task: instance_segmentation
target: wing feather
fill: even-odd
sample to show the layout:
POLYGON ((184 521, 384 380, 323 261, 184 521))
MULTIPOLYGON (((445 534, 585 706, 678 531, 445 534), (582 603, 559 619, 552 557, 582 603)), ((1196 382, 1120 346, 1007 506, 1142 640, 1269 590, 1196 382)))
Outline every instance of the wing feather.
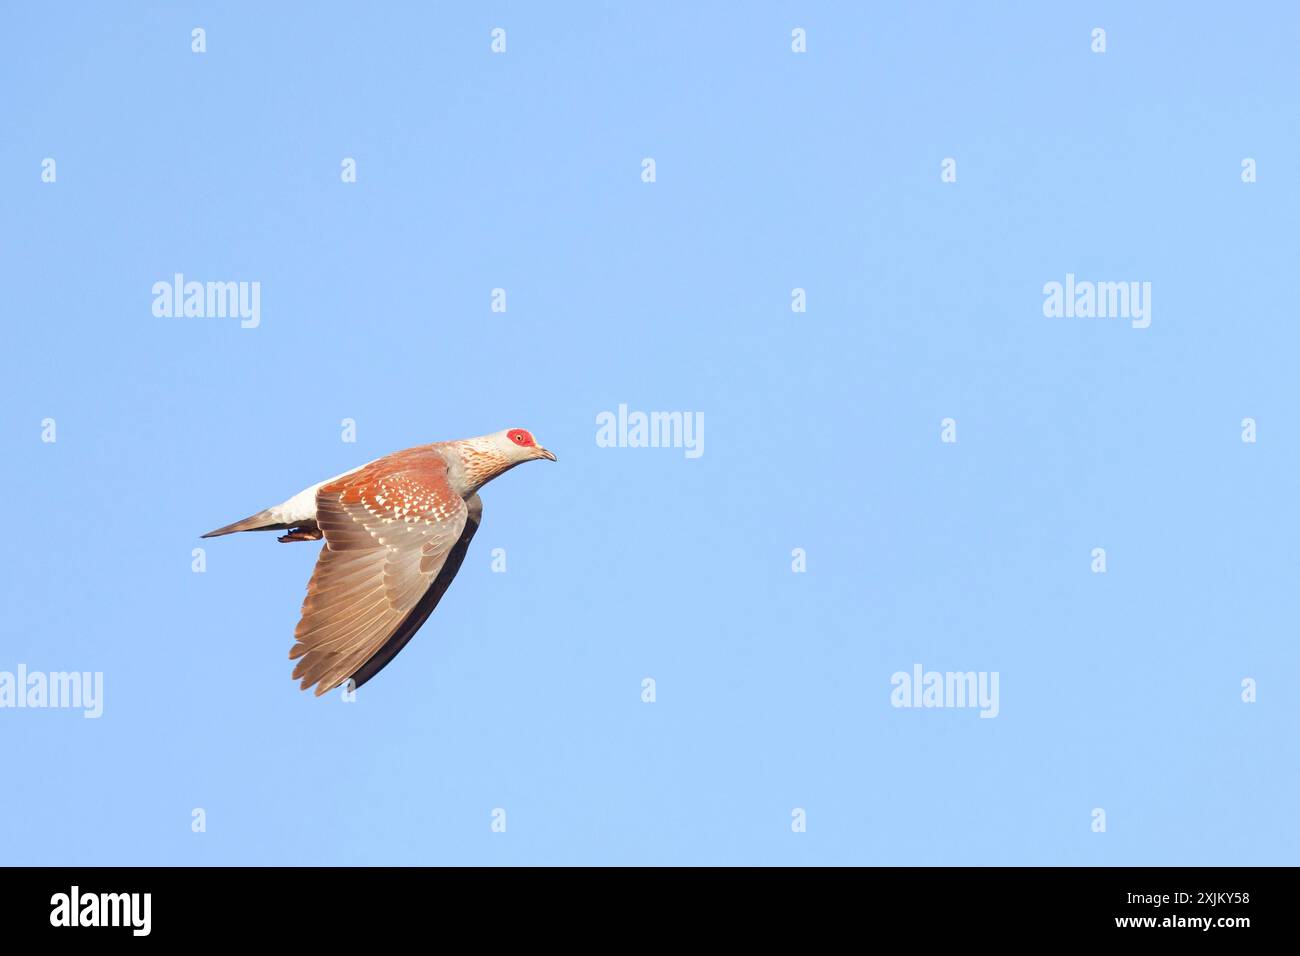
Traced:
MULTIPOLYGON (((421 449, 381 459, 321 487, 317 493, 317 523, 326 538, 304 601, 290 658, 298 661, 292 673, 304 689, 315 685, 318 697, 362 671, 367 680, 398 651, 388 646, 398 636, 403 646, 428 614, 410 626, 436 581, 440 585, 434 605, 459 567, 473 530, 465 532, 471 509, 448 483, 446 462, 435 449, 421 449), (440 578, 450 554, 460 552, 445 581, 440 578), (389 651, 375 668, 368 664, 381 650, 389 651)), ((474 495, 475 513, 472 527, 476 530, 481 506, 474 495)))

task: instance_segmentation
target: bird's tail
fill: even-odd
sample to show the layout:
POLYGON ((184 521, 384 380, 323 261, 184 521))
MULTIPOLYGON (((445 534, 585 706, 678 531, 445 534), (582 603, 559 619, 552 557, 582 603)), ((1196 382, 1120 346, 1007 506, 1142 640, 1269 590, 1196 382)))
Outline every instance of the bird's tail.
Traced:
POLYGON ((200 537, 208 538, 246 531, 273 530, 282 530, 291 527, 282 521, 278 521, 268 509, 254 515, 204 534, 200 537))

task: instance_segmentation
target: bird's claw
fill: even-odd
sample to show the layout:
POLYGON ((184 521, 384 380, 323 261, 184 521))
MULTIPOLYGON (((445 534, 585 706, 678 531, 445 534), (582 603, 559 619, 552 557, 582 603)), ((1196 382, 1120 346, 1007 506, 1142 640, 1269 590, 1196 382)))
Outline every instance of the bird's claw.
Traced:
POLYGON ((320 540, 323 536, 323 532, 318 529, 310 529, 294 528, 284 535, 278 537, 278 542, 285 543, 299 541, 313 541, 320 540))

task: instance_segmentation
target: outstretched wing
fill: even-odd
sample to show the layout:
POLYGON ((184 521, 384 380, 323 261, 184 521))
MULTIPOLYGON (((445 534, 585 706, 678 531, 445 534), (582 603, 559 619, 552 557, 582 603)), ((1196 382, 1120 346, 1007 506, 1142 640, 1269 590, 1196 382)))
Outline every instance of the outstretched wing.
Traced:
POLYGON ((356 687, 360 687, 386 666, 410 640, 436 607, 460 568, 470 543, 480 524, 482 508, 480 498, 476 494, 467 499, 468 515, 464 529, 437 576, 424 595, 381 648, 352 675, 356 687))
MULTIPOLYGON (((402 643, 366 675, 367 680, 403 646, 433 608, 431 604, 413 627, 405 628, 436 581, 466 528, 469 507, 448 483, 446 462, 437 451, 429 449, 413 455, 389 456, 321 487, 317 493, 317 522, 326 539, 308 588, 290 657, 299 660, 292 674, 304 690, 314 685, 318 696, 345 682, 400 635, 402 643)), ((432 602, 435 606, 450 581, 449 576, 432 602)))

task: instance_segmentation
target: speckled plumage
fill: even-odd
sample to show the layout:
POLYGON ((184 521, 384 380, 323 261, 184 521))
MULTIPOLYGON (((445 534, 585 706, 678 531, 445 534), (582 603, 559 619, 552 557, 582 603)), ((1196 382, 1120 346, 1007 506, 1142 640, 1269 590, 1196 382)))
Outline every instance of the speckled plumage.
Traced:
POLYGON ((556 458, 523 429, 511 429, 476 438, 423 445, 396 452, 313 486, 272 508, 204 535, 208 537, 250 530, 288 530, 280 541, 325 540, 308 588, 290 657, 297 661, 293 674, 304 690, 314 685, 318 696, 352 678, 359 687, 397 654, 432 611, 456 573, 481 518, 481 503, 476 492, 487 482, 524 461, 556 458))

